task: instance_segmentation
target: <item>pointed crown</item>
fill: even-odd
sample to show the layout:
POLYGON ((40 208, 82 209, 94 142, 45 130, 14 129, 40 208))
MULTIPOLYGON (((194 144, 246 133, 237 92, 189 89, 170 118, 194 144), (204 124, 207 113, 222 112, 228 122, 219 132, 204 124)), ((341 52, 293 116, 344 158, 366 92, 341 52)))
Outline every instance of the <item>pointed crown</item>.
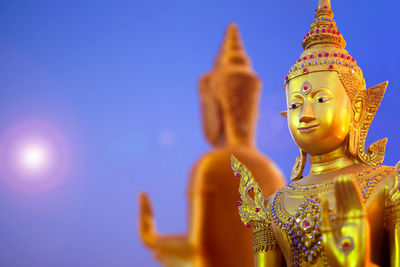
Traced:
POLYGON ((235 66, 242 66, 250 69, 250 61, 246 54, 240 35, 237 25, 234 23, 230 23, 227 28, 224 40, 222 44, 218 55, 214 63, 215 68, 235 66))
POLYGON ((315 9, 315 20, 311 25, 309 30, 304 37, 302 44, 304 51, 290 69, 285 79, 285 85, 293 78, 306 74, 314 72, 329 71, 333 71, 337 72, 351 100, 357 92, 367 89, 365 83, 362 71, 357 65, 355 60, 345 49, 346 43, 342 35, 338 30, 336 23, 333 19, 334 15, 331 9, 330 0, 319 0, 317 9, 315 9))

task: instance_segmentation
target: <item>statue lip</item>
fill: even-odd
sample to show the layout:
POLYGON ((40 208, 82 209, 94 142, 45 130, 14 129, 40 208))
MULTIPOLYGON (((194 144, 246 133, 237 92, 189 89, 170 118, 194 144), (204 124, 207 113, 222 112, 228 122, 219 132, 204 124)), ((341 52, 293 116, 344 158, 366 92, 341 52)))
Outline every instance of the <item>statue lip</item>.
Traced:
POLYGON ((314 125, 303 127, 298 127, 298 130, 301 132, 309 132, 315 130, 319 125, 319 123, 314 125))

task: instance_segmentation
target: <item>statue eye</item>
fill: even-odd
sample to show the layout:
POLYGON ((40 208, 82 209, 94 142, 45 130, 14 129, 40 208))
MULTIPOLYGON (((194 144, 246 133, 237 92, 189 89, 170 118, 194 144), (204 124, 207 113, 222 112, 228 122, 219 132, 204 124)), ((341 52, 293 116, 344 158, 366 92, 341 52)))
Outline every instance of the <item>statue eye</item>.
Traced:
POLYGON ((328 100, 330 99, 326 97, 320 97, 316 99, 317 104, 318 103, 322 103, 327 101, 328 100))
POLYGON ((294 103, 290 105, 290 109, 295 109, 301 105, 298 103, 294 103))

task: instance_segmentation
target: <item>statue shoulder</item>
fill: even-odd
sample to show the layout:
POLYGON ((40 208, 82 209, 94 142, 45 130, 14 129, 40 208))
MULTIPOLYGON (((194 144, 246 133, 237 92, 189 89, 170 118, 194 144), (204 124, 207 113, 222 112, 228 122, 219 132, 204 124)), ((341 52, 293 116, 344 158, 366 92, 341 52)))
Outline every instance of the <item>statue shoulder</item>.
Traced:
POLYGON ((394 175, 394 167, 390 166, 380 165, 382 166, 378 166, 370 168, 365 171, 359 173, 355 175, 356 180, 361 192, 361 197, 364 203, 369 200, 373 201, 380 195, 385 194, 388 188, 392 183, 394 175))
POLYGON ((231 158, 231 166, 234 173, 237 179, 240 179, 239 191, 241 199, 238 203, 238 208, 240 216, 242 221, 247 227, 251 226, 253 222, 263 222, 267 223, 270 222, 269 213, 271 212, 267 208, 268 202, 265 198, 259 186, 256 182, 253 176, 251 171, 243 164, 233 156, 231 158))
POLYGON ((389 179, 388 184, 386 187, 388 206, 396 204, 399 205, 400 203, 400 160, 393 168, 392 174, 389 179))

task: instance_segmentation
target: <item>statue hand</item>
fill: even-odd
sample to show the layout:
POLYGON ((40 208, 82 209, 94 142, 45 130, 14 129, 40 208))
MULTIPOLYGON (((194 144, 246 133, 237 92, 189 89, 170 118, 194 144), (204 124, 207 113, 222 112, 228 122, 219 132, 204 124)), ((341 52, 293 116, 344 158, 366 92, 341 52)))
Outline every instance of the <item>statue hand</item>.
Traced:
POLYGON ((334 225, 330 220, 329 206, 326 199, 322 199, 322 218, 321 229, 325 250, 329 263, 333 266, 363 266, 370 265, 369 258, 370 239, 369 238, 369 223, 366 216, 364 206, 361 202, 361 197, 358 188, 354 183, 352 177, 344 176, 336 179, 335 184, 336 214, 336 222, 334 225))
POLYGON ((138 228, 139 236, 144 244, 153 249, 156 245, 156 234, 155 225, 152 208, 148 195, 145 193, 139 193, 139 211, 138 228))
POLYGON ((157 249, 156 249, 153 254, 156 260, 166 267, 192 267, 193 265, 192 260, 188 257, 183 257, 180 255, 176 255, 169 253, 164 252, 157 249))

